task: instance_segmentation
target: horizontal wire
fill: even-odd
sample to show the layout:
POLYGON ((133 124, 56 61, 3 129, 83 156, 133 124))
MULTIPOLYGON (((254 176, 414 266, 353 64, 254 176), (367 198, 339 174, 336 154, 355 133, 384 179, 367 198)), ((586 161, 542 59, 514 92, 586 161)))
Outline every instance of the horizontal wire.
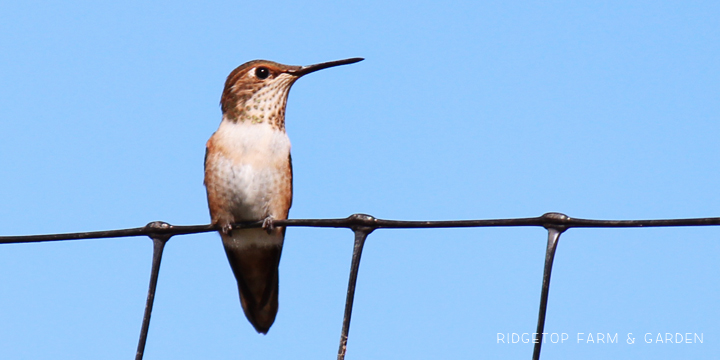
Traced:
MULTIPOLYGON (((565 229, 574 228, 605 228, 715 226, 720 225, 720 217, 676 219, 626 220, 599 220, 572 218, 560 213, 547 213, 539 217, 477 220, 414 221, 392 220, 378 219, 368 215, 355 214, 346 218, 326 219, 298 219, 276 220, 272 222, 273 226, 292 227, 308 227, 353 228, 364 227, 375 229, 449 228, 478 227, 525 227, 534 226, 565 229)), ((153 222, 143 227, 114 230, 38 235, 0 236, 0 244, 7 243, 21 243, 108 238, 161 235, 184 235, 216 231, 220 230, 218 226, 212 224, 202 225, 172 225, 162 222, 153 222), (160 223, 164 226, 156 226, 160 223)), ((233 229, 252 228, 262 227, 263 221, 251 221, 233 224, 233 229)))

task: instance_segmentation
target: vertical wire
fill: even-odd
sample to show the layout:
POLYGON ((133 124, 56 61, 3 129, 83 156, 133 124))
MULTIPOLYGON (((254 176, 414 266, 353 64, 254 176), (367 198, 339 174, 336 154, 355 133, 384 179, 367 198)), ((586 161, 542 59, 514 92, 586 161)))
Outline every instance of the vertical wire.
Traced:
POLYGON ((345 309, 344 314, 337 360, 344 360, 346 352, 348 339, 349 329, 356 285, 361 257, 364 244, 368 234, 374 230, 373 228, 362 227, 353 228, 355 238, 352 259, 347 292, 345 309))
MULTIPOLYGON (((153 253, 150 279, 145 309, 135 359, 139 360, 143 359, 144 352, 148 334, 150 321, 159 274, 160 265, 165 244, 170 239, 171 235, 165 235, 151 234, 150 236, 153 241, 153 253)), ((167 228, 171 226, 163 222, 152 222, 146 226, 152 228, 167 228)))
POLYGON ((536 333, 534 339, 535 343, 532 360, 539 360, 543 338, 543 334, 548 300, 552 266, 560 235, 565 230, 564 228, 548 227, 548 240, 546 252, 544 269, 542 286, 538 320, 536 333))

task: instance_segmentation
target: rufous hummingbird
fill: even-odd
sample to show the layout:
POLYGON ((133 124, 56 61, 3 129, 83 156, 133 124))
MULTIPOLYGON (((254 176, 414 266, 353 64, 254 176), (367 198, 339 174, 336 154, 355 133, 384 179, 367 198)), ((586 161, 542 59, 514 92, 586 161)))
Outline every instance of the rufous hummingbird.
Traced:
POLYGON ((273 226, 273 220, 287 219, 292 200, 292 182, 291 145, 285 130, 285 109, 289 91, 294 82, 302 76, 321 69, 358 62, 363 58, 352 58, 306 66, 290 66, 264 60, 254 60, 239 66, 228 75, 220 102, 223 115, 218 129, 207 142, 205 160, 205 183, 212 224, 220 227, 220 233, 228 259, 237 281, 241 303, 247 318, 258 332, 265 334, 274 322, 278 307, 278 268, 286 228, 273 226), (233 223, 263 220, 263 228, 241 229, 233 230, 233 223))

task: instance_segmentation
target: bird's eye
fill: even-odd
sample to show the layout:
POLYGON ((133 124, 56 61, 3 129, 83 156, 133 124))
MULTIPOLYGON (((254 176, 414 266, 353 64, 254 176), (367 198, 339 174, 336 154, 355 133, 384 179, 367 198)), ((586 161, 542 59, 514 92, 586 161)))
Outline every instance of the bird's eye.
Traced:
POLYGON ((267 79, 270 74, 270 72, 268 68, 264 67, 259 67, 255 69, 255 76, 259 79, 267 79))

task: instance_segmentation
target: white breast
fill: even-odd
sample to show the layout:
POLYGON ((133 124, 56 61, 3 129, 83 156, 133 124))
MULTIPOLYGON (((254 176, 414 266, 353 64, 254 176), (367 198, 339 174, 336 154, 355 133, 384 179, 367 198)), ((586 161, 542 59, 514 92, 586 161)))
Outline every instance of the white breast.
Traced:
POLYGON ((213 153, 215 188, 227 195, 229 210, 237 221, 262 219, 269 215, 280 217, 273 205, 282 196, 281 191, 286 191, 291 180, 289 169, 290 141, 285 132, 274 128, 267 124, 253 124, 249 122, 232 122, 223 120, 218 130, 213 136, 213 144, 219 149, 213 153))

